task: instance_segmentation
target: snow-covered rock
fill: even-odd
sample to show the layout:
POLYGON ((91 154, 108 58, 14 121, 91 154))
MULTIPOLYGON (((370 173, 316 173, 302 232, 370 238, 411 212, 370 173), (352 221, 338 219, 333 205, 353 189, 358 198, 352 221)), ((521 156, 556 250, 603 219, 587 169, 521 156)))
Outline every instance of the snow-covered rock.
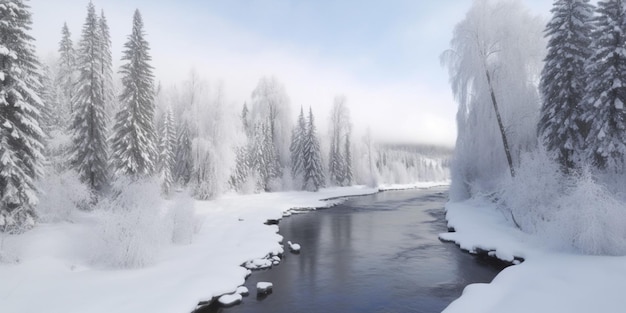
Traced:
POLYGON ((271 293, 273 286, 273 284, 269 282, 258 282, 256 286, 257 290, 257 294, 264 294, 271 293))
POLYGON ((301 247, 300 245, 296 243, 292 243, 291 241, 286 242, 288 243, 289 248, 292 253, 299 253, 301 249, 301 247))
POLYGON ((245 296, 249 295, 249 291, 247 287, 243 286, 241 286, 237 288, 235 293, 240 295, 245 296))
POLYGON ((236 294, 229 294, 223 295, 219 297, 218 302, 223 306, 232 306, 241 303, 242 299, 242 295, 238 293, 234 293, 236 294))
POLYGON ((263 269, 268 268, 272 266, 272 260, 264 259, 255 259, 245 263, 244 267, 248 269, 263 269))

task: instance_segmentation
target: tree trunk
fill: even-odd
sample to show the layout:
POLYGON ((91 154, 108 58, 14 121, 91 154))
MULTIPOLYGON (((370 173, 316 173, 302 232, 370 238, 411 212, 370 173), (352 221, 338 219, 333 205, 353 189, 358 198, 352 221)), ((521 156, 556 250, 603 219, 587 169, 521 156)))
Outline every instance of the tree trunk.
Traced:
POLYGON ((495 95, 488 70, 485 69, 485 72, 490 92, 492 102, 495 112, 499 128, 501 135, 504 148, 508 163, 510 169, 511 177, 515 177, 515 170, 513 166, 512 159, 508 142, 502 120, 499 111, 495 95))

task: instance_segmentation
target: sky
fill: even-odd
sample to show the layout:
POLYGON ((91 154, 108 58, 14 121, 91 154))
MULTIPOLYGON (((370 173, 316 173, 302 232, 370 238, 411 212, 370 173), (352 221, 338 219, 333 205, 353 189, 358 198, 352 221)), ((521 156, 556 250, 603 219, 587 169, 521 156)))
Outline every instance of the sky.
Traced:
MULTIPOLYGON (((123 44, 131 30, 133 11, 141 10, 152 55, 156 79, 165 86, 182 82, 188 77, 192 68, 211 85, 223 85, 228 104, 241 107, 262 76, 274 76, 285 86, 295 113, 298 106, 312 107, 323 130, 335 95, 346 95, 357 137, 369 127, 375 140, 382 142, 435 144, 453 147, 456 136, 455 116, 457 107, 450 90, 446 70, 440 66, 439 55, 448 47, 454 25, 461 20, 471 4, 472 0, 447 0, 427 1, 405 0, 373 1, 344 0, 340 1, 324 0, 308 1, 282 0, 93 0, 94 5, 106 15, 111 31, 114 66, 118 68, 123 44)), ((63 23, 67 22, 74 41, 78 41, 86 14, 87 0, 30 0, 33 16, 33 33, 40 56, 45 59, 55 58, 63 23)), ((521 0, 533 13, 548 16, 552 0, 521 0)))

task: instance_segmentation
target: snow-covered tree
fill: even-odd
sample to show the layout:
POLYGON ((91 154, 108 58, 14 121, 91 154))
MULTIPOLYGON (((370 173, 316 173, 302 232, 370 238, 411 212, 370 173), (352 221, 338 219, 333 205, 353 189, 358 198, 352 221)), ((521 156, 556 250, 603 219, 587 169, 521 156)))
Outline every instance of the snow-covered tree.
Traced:
POLYGON ((76 54, 70 32, 66 22, 64 24, 62 30, 62 38, 59 44, 58 72, 56 78, 56 80, 61 90, 61 101, 65 111, 69 113, 73 112, 72 105, 72 99, 74 94, 76 79, 76 54))
POLYGON ((345 168, 343 185, 348 186, 352 184, 354 180, 353 170, 352 165, 352 154, 351 149, 352 151, 351 141, 350 136, 351 138, 351 131, 349 130, 346 135, 345 139, 344 152, 345 168))
POLYGON ((73 107, 71 128, 72 140, 70 162, 80 175, 82 180, 88 183, 92 189, 99 191, 107 185, 108 181, 107 167, 108 163, 107 143, 106 136, 108 119, 105 109, 105 98, 102 92, 104 81, 101 65, 102 56, 99 26, 94 5, 90 2, 87 8, 87 16, 83 26, 81 39, 79 43, 77 66, 79 74, 75 87, 76 91, 72 99, 73 107))
POLYGON ((346 100, 345 96, 336 96, 334 102, 330 117, 330 140, 329 163, 329 174, 331 184, 341 186, 346 185, 347 177, 347 162, 345 152, 345 140, 349 135, 350 125, 349 112, 346 104, 346 100))
POLYGON ((593 54, 588 62, 585 94, 583 120, 589 125, 589 133, 587 137, 585 150, 589 161, 600 168, 620 172, 624 170, 624 158, 626 154, 626 114, 624 106, 626 102, 626 15, 625 11, 626 5, 623 0, 607 0, 598 2, 597 15, 594 19, 593 46, 593 54))
POLYGON ((37 192, 34 182, 42 173, 42 141, 43 133, 39 125, 40 114, 43 104, 38 93, 40 89, 39 74, 39 66, 30 32, 32 23, 30 9, 22 0, 4 0, 0 4, 0 64, 0 231, 18 231, 34 224, 34 207, 37 203, 37 192))
POLYGON ((552 17, 546 28, 546 35, 549 39, 548 46, 548 51, 541 77, 540 88, 543 103, 538 127, 539 135, 549 151, 553 152, 559 162, 564 168, 569 169, 574 167, 584 145, 585 130, 581 117, 586 76, 585 69, 585 63, 591 55, 591 20, 593 16, 593 7, 588 0, 558 0, 553 4, 552 17))
POLYGON ((290 148, 291 158, 291 174, 294 179, 302 178, 302 175, 304 170, 303 166, 304 162, 304 145, 305 139, 307 135, 307 126, 302 107, 299 115, 297 123, 293 130, 290 148))
POLYGON ((136 177, 149 176, 155 172, 155 133, 153 123, 155 109, 154 104, 154 86, 152 70, 150 63, 149 45, 145 38, 141 13, 136 9, 133 19, 132 33, 128 38, 122 58, 125 63, 121 68, 123 91, 119 98, 121 105, 120 111, 116 114, 112 142, 112 160, 116 173, 136 177))
POLYGON ((169 194, 174 183, 173 172, 175 157, 176 136, 173 113, 169 107, 163 115, 161 127, 161 133, 159 143, 159 171, 162 181, 162 189, 165 194, 169 194))
POLYGON ((99 34, 101 55, 100 62, 101 74, 103 78, 102 91, 107 112, 112 112, 115 107, 115 101, 116 103, 113 79, 113 74, 112 55, 111 48, 112 44, 110 34, 110 30, 103 10, 98 21, 98 30, 99 34))
POLYGON ((284 87, 275 77, 262 77, 252 93, 252 119, 254 123, 264 123, 269 122, 271 138, 270 142, 276 151, 274 154, 281 168, 289 166, 289 151, 291 124, 291 113, 289 100, 284 87))
POLYGON ((471 196, 473 192, 491 193, 497 188, 498 180, 513 174, 521 153, 535 148, 537 140, 537 126, 540 100, 536 84, 545 49, 542 32, 544 23, 540 17, 532 15, 518 0, 505 1, 475 0, 463 20, 455 26, 450 49, 442 54, 442 63, 448 68, 452 90, 459 105, 457 116, 458 133, 452 170, 452 182, 450 196, 452 200, 460 200, 471 196))
POLYGON ((310 107, 307 127, 307 131, 303 147, 303 156, 304 180, 303 189, 311 191, 317 191, 321 188, 325 187, 325 177, 321 155, 320 144, 315 125, 312 109, 310 107))
POLYGON ((188 125, 180 123, 179 122, 177 130, 177 135, 175 151, 175 163, 173 171, 174 177, 174 181, 181 186, 185 186, 189 183, 193 169, 192 144, 188 125))
POLYGON ((272 188, 281 175, 281 169, 276 156, 276 151, 272 142, 271 121, 267 120, 266 122, 256 123, 255 128, 254 137, 250 152, 250 160, 252 167, 256 173, 258 180, 257 184, 260 189, 267 192, 272 191, 272 188))

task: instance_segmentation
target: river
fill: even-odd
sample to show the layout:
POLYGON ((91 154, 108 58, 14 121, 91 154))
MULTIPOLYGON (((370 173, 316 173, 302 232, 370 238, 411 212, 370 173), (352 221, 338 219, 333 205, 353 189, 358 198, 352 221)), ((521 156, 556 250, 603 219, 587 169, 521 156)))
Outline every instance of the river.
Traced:
POLYGON ((280 232, 285 242, 290 241, 301 244, 302 250, 300 254, 286 253, 281 263, 269 270, 254 272, 245 283, 252 293, 240 305, 229 308, 209 307, 198 312, 213 312, 232 313, 357 312, 403 313, 414 312, 440 312, 451 302, 460 296, 464 287, 470 283, 490 282, 504 266, 487 259, 466 254, 453 244, 439 241, 438 234, 447 231, 443 207, 447 199, 447 189, 443 187, 420 190, 388 191, 369 196, 354 198, 332 208, 289 217, 280 221, 280 232), (272 294, 262 298, 256 298, 255 286, 258 281, 272 282, 274 286, 272 294))

